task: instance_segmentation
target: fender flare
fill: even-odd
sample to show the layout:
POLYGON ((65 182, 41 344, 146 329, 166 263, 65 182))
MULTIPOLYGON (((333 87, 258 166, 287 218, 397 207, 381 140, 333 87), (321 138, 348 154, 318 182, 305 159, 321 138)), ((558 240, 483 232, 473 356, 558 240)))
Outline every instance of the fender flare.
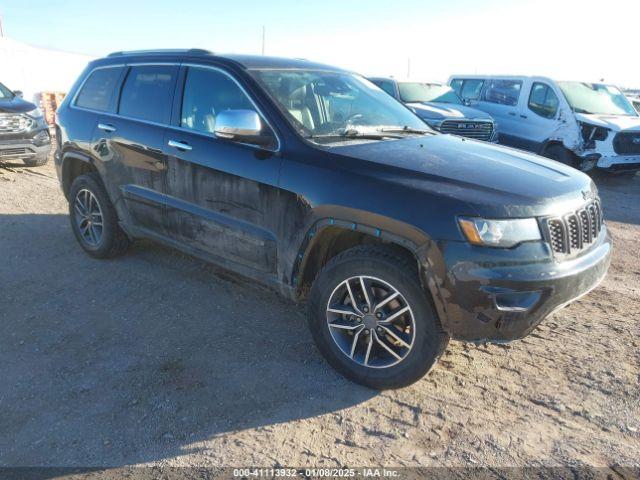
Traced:
POLYGON ((324 217, 315 221, 307 230, 298 248, 290 279, 294 291, 298 292, 300 287, 298 280, 306 269, 310 254, 324 230, 331 227, 363 233, 404 248, 413 254, 416 260, 421 284, 439 318, 442 325, 446 325, 448 321, 448 316, 445 297, 440 287, 444 282, 446 274, 446 269, 442 254, 434 241, 422 231, 397 221, 389 219, 393 224, 404 225, 407 230, 402 234, 392 229, 387 229, 342 218, 324 217), (410 231, 410 235, 405 234, 410 231))
POLYGON ((96 170, 98 170, 95 160, 91 157, 87 155, 78 152, 72 151, 68 151, 63 153, 61 157, 61 161, 60 180, 62 189, 65 196, 67 196, 71 185, 68 179, 69 174, 68 170, 70 162, 67 160, 71 159, 80 161, 88 164, 96 170))
POLYGON ((541 156, 544 156, 544 154, 549 145, 555 144, 562 145, 565 149, 566 147, 561 140, 557 139, 548 138, 542 142, 540 146, 540 147, 536 153, 541 156))

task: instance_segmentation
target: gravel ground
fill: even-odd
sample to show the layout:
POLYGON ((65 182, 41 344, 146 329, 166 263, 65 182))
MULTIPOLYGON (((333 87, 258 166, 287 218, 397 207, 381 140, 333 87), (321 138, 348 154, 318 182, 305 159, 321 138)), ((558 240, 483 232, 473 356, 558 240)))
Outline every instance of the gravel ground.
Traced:
POLYGON ((148 242, 138 242, 125 256, 109 261, 92 260, 77 246, 68 223, 66 202, 59 189, 52 164, 28 170, 17 164, 0 163, 0 372, 0 466, 90 466, 119 467, 145 464, 164 468, 186 466, 458 466, 518 467, 529 466, 597 466, 617 478, 627 469, 640 468, 640 174, 633 180, 598 178, 606 218, 615 240, 614 258, 608 276, 598 289, 546 320, 531 336, 513 344, 478 346, 453 342, 433 373, 409 388, 381 393, 349 383, 328 367, 315 349, 304 321, 303 309, 192 258, 148 242))

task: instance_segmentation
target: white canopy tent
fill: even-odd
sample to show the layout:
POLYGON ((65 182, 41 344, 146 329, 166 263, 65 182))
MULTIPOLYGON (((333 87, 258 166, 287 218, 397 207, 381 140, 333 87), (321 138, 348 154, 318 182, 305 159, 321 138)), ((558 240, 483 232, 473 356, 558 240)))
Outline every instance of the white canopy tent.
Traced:
POLYGON ((0 81, 10 89, 23 91, 25 99, 31 101, 36 100, 36 94, 43 92, 68 92, 73 83, 92 58, 86 55, 72 53, 32 46, 6 37, 0 37, 0 81))

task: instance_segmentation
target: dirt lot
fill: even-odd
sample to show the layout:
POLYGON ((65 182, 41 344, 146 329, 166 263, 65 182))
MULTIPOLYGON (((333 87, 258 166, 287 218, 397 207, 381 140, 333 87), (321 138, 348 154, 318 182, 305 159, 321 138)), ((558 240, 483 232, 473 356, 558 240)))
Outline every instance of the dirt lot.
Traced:
POLYGON ((529 466, 590 465, 610 468, 614 478, 627 467, 640 467, 640 180, 598 179, 608 224, 615 238, 614 262, 604 283, 589 295, 546 320, 529 338, 506 346, 476 346, 453 342, 437 368, 426 378, 407 389, 380 393, 351 384, 332 371, 317 353, 305 325, 302 309, 196 260, 148 242, 138 242, 127 255, 112 261, 93 260, 78 248, 67 221, 66 202, 59 189, 52 165, 27 170, 14 163, 0 165, 0 466, 126 466, 142 464, 165 466, 481 466, 529 466))

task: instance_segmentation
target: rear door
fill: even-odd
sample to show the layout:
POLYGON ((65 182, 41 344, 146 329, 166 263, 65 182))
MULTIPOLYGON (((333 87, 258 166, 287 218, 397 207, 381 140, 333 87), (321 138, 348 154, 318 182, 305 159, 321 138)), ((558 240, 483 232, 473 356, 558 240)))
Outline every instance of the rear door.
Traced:
POLYGON ((164 224, 167 157, 164 147, 165 128, 170 122, 173 98, 179 67, 175 65, 135 65, 127 68, 126 74, 117 104, 117 115, 100 115, 94 140, 96 153, 102 158, 108 180, 109 188, 113 189, 113 198, 122 199, 126 208, 118 208, 125 222, 131 226, 158 233, 162 231, 164 224))
POLYGON ((275 275, 277 268, 277 233, 283 214, 278 208, 278 181, 281 159, 275 134, 255 104, 232 74, 221 68, 195 65, 182 68, 172 125, 165 137, 165 145, 169 146, 167 178, 168 202, 166 229, 170 237, 182 245, 211 255, 222 265, 251 274, 275 275), (261 117, 264 135, 273 136, 272 145, 263 148, 217 137, 214 132, 217 114, 225 110, 248 110, 257 111, 261 117))

